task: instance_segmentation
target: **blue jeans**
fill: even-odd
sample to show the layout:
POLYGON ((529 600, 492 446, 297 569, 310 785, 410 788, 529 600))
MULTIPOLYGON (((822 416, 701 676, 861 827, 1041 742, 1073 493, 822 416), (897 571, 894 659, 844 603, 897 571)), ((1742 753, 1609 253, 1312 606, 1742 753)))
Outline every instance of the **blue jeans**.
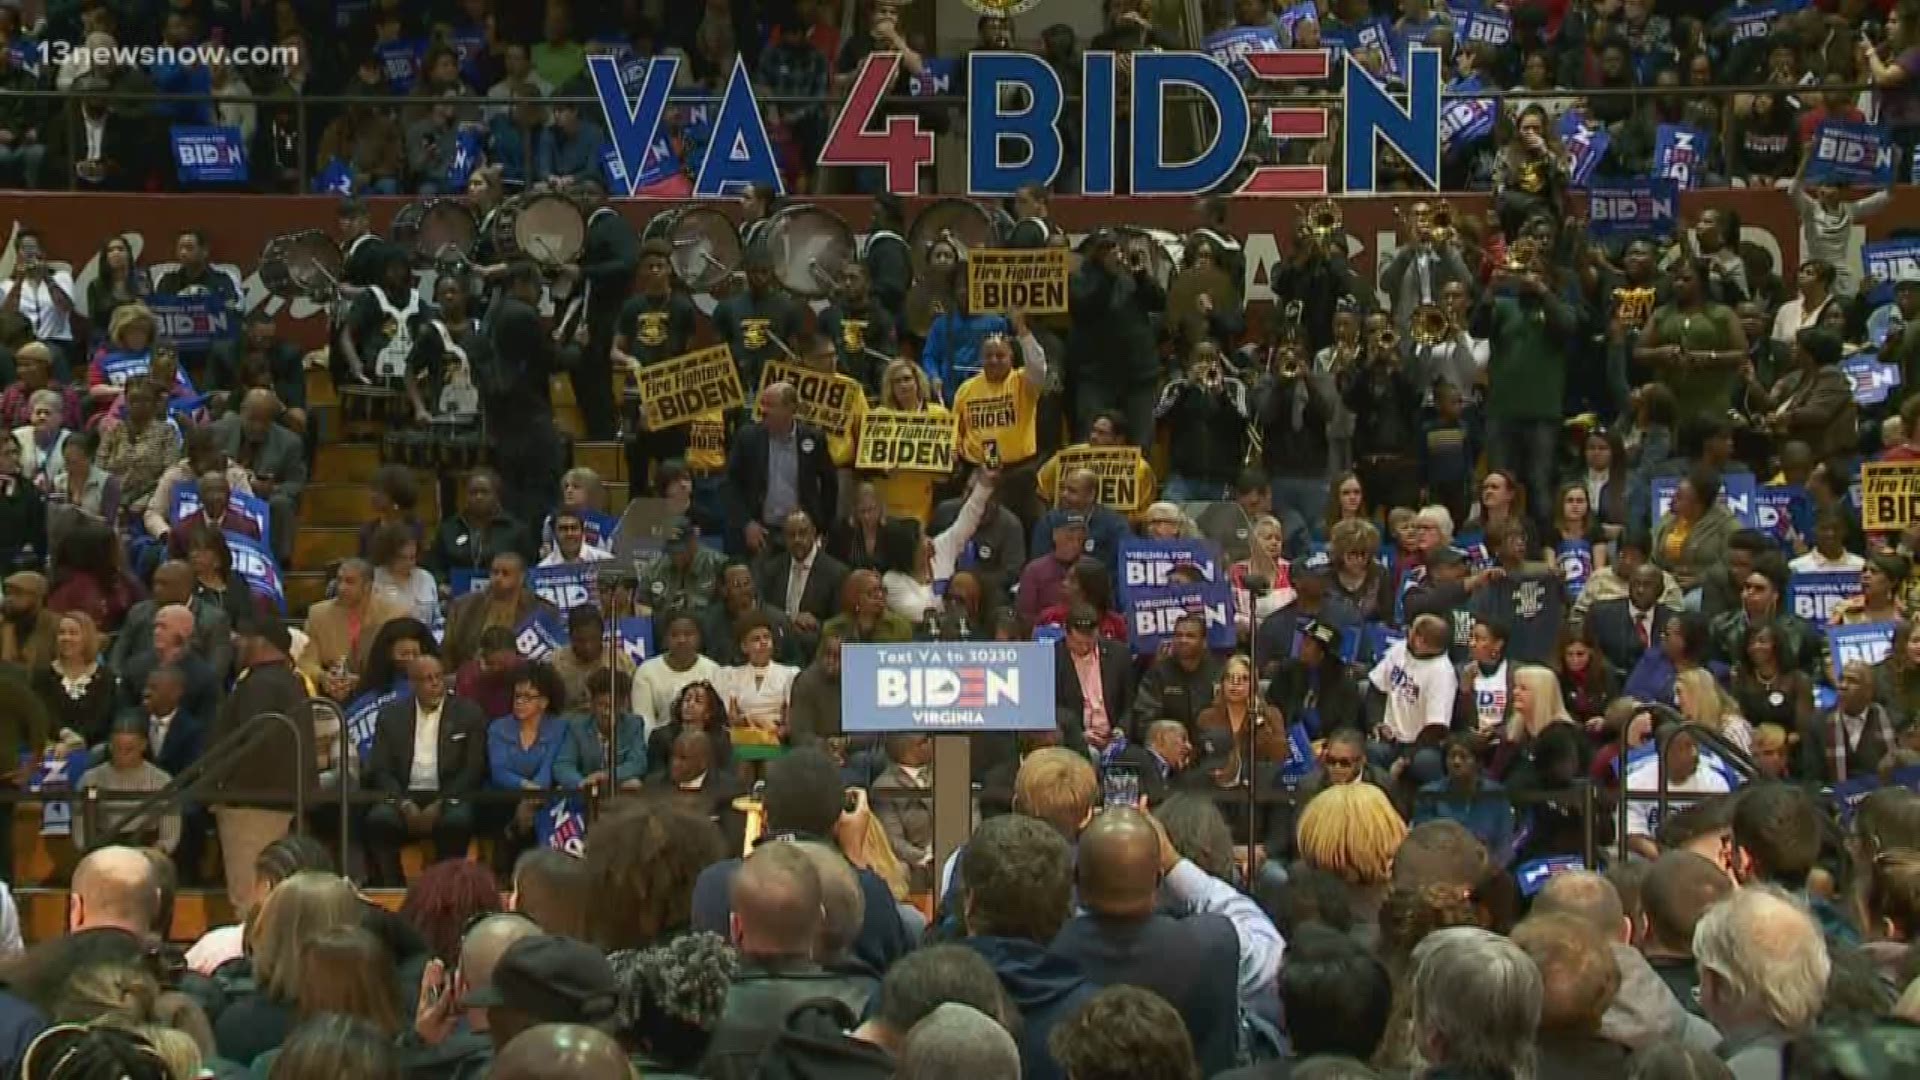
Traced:
POLYGON ((1525 420, 1488 416, 1486 431, 1489 468, 1506 469, 1516 474, 1526 489, 1526 505, 1532 517, 1538 520, 1550 520, 1553 510, 1554 463, 1561 433, 1559 420, 1525 420))
POLYGON ((1223 501, 1229 497, 1226 484, 1215 481, 1196 480, 1174 473, 1168 477, 1161 489, 1159 500, 1182 504, 1192 502, 1208 502, 1223 501))
POLYGON ((1325 478, 1302 478, 1276 477, 1271 479, 1271 494, 1274 513, 1285 526, 1287 536, 1291 538, 1322 529, 1329 496, 1329 486, 1325 478))

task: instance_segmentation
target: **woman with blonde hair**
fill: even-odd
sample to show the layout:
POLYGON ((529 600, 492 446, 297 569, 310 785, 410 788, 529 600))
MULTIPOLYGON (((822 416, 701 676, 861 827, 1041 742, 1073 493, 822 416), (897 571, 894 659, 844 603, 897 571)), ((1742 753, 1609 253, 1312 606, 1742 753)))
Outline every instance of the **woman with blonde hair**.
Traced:
POLYGON ((135 302, 120 306, 114 312, 109 324, 107 338, 100 346, 88 367, 87 376, 87 396, 93 409, 103 413, 118 400, 131 379, 124 373, 109 370, 109 361, 123 356, 130 357, 151 353, 158 334, 158 323, 153 311, 143 303, 135 302))
MULTIPOLYGON (((1564 792, 1588 772, 1592 750, 1583 726, 1574 722, 1566 706, 1557 675, 1549 668, 1535 664, 1519 667, 1511 676, 1512 709, 1505 742, 1495 757, 1493 770, 1511 791, 1564 792)), ((1576 800, 1568 810, 1550 802, 1536 805, 1527 811, 1530 823, 1523 831, 1528 839, 1515 855, 1516 861, 1581 851, 1583 825, 1576 800)))
POLYGON ((1698 668, 1677 674, 1674 688, 1676 708, 1687 720, 1721 736, 1744 752, 1750 751, 1753 737, 1753 727, 1739 714, 1737 702, 1719 685, 1710 669, 1698 668))
POLYGON ((1345 600, 1355 608, 1362 622, 1374 621, 1380 606, 1380 597, 1386 572, 1379 559, 1381 532, 1371 520, 1350 518, 1336 524, 1331 531, 1328 548, 1330 567, 1329 590, 1331 594, 1345 600))
POLYGON ((1250 635, 1261 620, 1290 603, 1296 595, 1290 580, 1290 563, 1284 558, 1285 530, 1281 522, 1273 516, 1262 516, 1253 525, 1248 558, 1231 566, 1228 574, 1235 590, 1235 617, 1238 631, 1243 636, 1250 635), (1256 577, 1268 585, 1257 597, 1249 592, 1246 581, 1256 577))
POLYGON ((1197 524, 1175 502, 1159 501, 1148 505, 1141 524, 1141 533, 1145 539, 1166 541, 1198 538, 1200 534, 1197 524))
POLYGON ((1302 808, 1296 828, 1296 851, 1307 865, 1339 877, 1350 888, 1356 915, 1363 923, 1376 925, 1391 878, 1393 857, 1408 833, 1407 825, 1384 791, 1368 782, 1328 785, 1302 808))
POLYGON ((1245 744, 1248 725, 1253 725, 1254 754, 1258 762, 1278 763, 1287 760, 1290 749, 1285 720, 1280 711, 1257 697, 1257 682, 1251 660, 1244 654, 1236 654, 1225 662, 1213 702, 1195 718, 1196 733, 1211 730, 1224 733, 1233 749, 1224 765, 1215 771, 1214 781, 1221 786, 1235 786, 1244 780, 1247 770, 1242 767, 1240 750, 1245 744))
MULTIPOLYGON (((874 481, 888 517, 909 518, 930 522, 934 503, 933 494, 936 483, 945 477, 940 474, 894 468, 875 477, 874 481)), ((934 397, 928 377, 919 366, 905 359, 894 359, 884 367, 880 399, 875 408, 944 417, 949 411, 934 397)))
POLYGON ((282 1044, 294 1026, 296 1010, 306 976, 304 961, 306 943, 329 930, 360 926, 364 907, 351 881, 330 873, 304 870, 285 879, 268 894, 248 932, 247 948, 252 960, 254 991, 237 997, 222 1012, 215 1026, 215 1040, 220 1058, 250 1064, 259 1055, 282 1044))
POLYGON ((1535 739, 1550 725, 1557 722, 1574 723, 1566 706, 1557 675, 1551 668, 1539 665, 1525 665, 1515 670, 1511 677, 1513 698, 1506 736, 1509 742, 1522 743, 1535 739))

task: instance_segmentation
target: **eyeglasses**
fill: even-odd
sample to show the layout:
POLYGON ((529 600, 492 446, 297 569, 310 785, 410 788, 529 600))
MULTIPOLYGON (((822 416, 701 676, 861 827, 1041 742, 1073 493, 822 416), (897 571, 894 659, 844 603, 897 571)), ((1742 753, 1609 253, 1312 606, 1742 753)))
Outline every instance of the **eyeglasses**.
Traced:
POLYGON ((531 702, 534 701, 544 700, 544 696, 541 692, 532 690, 526 691, 516 690, 512 695, 514 702, 525 701, 531 702))

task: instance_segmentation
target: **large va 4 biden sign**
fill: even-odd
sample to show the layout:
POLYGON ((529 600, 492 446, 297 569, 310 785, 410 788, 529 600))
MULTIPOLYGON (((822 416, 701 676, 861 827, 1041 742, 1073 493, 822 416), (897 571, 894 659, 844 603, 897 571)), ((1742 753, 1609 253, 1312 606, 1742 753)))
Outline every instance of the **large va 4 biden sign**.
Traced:
MULTIPOLYGON (((1086 53, 1081 87, 1082 189, 1088 195, 1114 195, 1119 123, 1129 124, 1131 193, 1146 196, 1195 195, 1215 191, 1237 169, 1253 131, 1255 111, 1235 74, 1205 53, 1135 52, 1129 117, 1118 116, 1116 53, 1086 53), (1214 114, 1212 142, 1188 161, 1168 161, 1163 122, 1172 87, 1196 94, 1214 114)), ((977 197, 1005 197, 1026 184, 1050 184, 1062 171, 1065 151, 1059 125, 1068 98, 1055 70, 1029 54, 984 52, 967 57, 968 191, 977 197), (1002 96, 1010 87, 1023 87, 1026 94, 1002 96)), ((1431 187, 1438 190, 1441 154, 1441 54, 1433 48, 1411 48, 1404 96, 1396 98, 1352 57, 1343 53, 1343 173, 1349 193, 1374 192, 1379 143, 1392 146, 1431 187)), ((880 103, 898 77, 899 54, 875 53, 864 61, 818 158, 820 166, 884 169, 889 192, 916 195, 919 169, 933 162, 935 140, 915 115, 894 115, 876 123, 880 103)), ((785 192, 771 145, 745 66, 737 60, 695 178, 695 197, 719 197, 756 182, 785 192)), ((647 66, 636 96, 630 98, 614 57, 592 56, 587 61, 624 176, 640 177, 643 160, 659 135, 679 59, 658 57, 647 66)), ((1250 53, 1242 59, 1262 82, 1325 81, 1332 70, 1332 53, 1323 49, 1250 53)), ((1328 194, 1328 175, 1323 164, 1258 167, 1240 189, 1240 195, 1288 196, 1328 194)), ((1331 131, 1327 108, 1263 104, 1258 119, 1276 139, 1322 139, 1331 131)))

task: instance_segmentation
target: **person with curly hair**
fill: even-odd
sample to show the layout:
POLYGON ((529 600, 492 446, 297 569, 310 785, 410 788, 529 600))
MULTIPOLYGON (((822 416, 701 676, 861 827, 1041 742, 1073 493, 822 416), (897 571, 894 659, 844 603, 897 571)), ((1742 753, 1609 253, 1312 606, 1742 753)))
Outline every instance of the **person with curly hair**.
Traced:
POLYGON ((598 898, 587 914, 587 940, 608 951, 647 948, 665 943, 693 927, 693 887, 702 872, 722 859, 722 840, 713 823, 674 807, 643 800, 596 822, 588 837, 585 857, 592 895, 598 898))
POLYGON ((725 939, 714 933, 696 932, 682 935, 652 948, 620 950, 608 956, 621 988, 616 1033, 644 1075, 697 1072, 726 1002, 728 989, 739 969, 738 958, 725 939))
POLYGON ((426 942, 432 956, 450 964, 457 958, 462 932, 478 918, 501 910, 498 888, 491 872, 479 864, 465 859, 447 859, 427 867, 408 889, 399 914, 426 942))
POLYGON ((1179 1013, 1159 995, 1137 987, 1122 985, 1104 988, 1049 1036, 1049 1047, 1071 1080, 1199 1080, 1201 1074, 1188 1033, 1179 1013))

